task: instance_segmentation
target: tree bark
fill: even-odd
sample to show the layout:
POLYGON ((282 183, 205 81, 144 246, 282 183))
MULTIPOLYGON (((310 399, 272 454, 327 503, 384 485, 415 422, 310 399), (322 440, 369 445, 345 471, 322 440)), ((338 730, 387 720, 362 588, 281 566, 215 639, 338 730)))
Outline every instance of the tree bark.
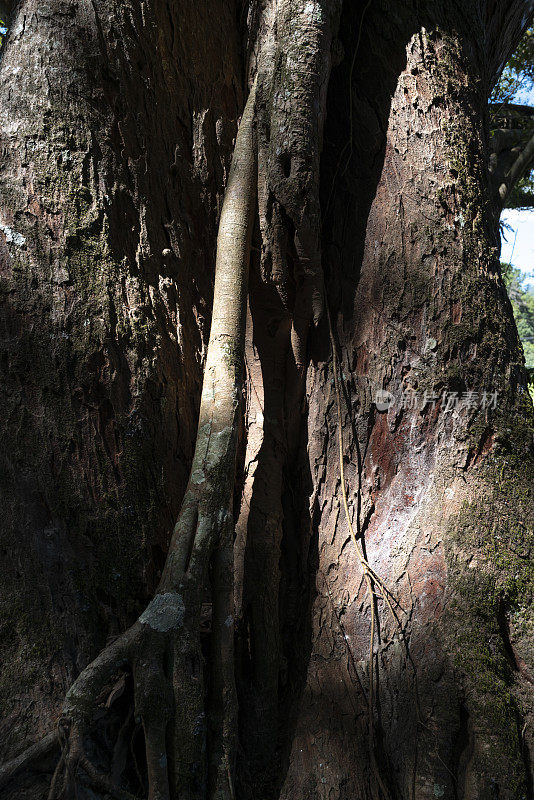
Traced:
MULTIPOLYGON (((362 16, 345 8, 340 31, 350 37, 346 47, 354 62, 352 86, 341 70, 332 73, 325 139, 332 142, 324 157, 323 190, 325 264, 345 387, 346 474, 370 563, 399 600, 398 623, 391 618, 384 599, 379 601, 380 635, 374 656, 377 681, 374 753, 390 797, 521 797, 532 792, 529 731, 532 661, 528 554, 532 545, 532 415, 515 327, 499 274, 497 234, 485 163, 487 149, 484 84, 476 42, 483 32, 473 16, 442 7, 433 18, 413 16, 407 8, 386 24, 386 6, 375 3, 366 11, 359 51, 350 48, 362 16), (498 392, 497 408, 441 408, 443 393, 498 392), (391 392, 394 403, 386 412, 376 405, 376 390, 391 392), (348 105, 353 104, 353 129, 347 129, 348 105), (419 408, 402 403, 417 392, 419 408), (421 408, 425 393, 440 399, 421 408)), ((331 364, 324 329, 314 339, 307 379, 307 445, 314 486, 309 505, 316 509, 311 541, 317 549, 312 603, 309 608, 311 643, 301 698, 295 708, 280 797, 381 797, 367 742, 366 686, 369 669, 370 603, 343 515, 335 442, 336 415, 331 392, 331 364)))
MULTIPOLYGON (((56 725, 64 694, 83 667, 142 611, 158 583, 189 473, 197 427, 202 367, 209 333, 217 222, 242 102, 238 33, 232 6, 224 2, 185 9, 158 3, 143 6, 109 2, 82 4, 59 1, 46 4, 21 2, 12 22, 1 63, 2 165, 0 212, 2 226, 2 432, 3 438, 2 497, 7 499, 2 534, 5 562, 2 585, 3 660, 1 682, 4 760, 56 725), (208 20, 214 11, 220 21, 215 29, 208 20), (199 45, 210 55, 200 59, 199 45)), ((42 795, 42 777, 27 796, 42 795)))
MULTIPOLYGON (((493 79, 528 21, 530 2, 343 3, 331 2, 260 2, 249 7, 226 0, 190 3, 23 0, 16 6, 0 67, 1 160, 0 164, 2 436, 3 570, 0 598, 3 662, 0 680, 4 761, 54 729, 67 689, 86 666, 141 614, 158 586, 193 459, 203 365, 211 319, 217 224, 247 82, 258 66, 259 212, 251 271, 246 356, 246 413, 235 493, 235 673, 239 704, 236 798, 362 798, 523 798, 532 795, 533 718, 532 539, 534 458, 532 406, 526 388, 521 348, 499 271, 495 197, 490 185, 487 97, 493 79), (323 271, 339 365, 344 470, 352 522, 371 566, 396 598, 394 619, 376 582, 376 601, 368 594, 344 512, 338 452, 338 415, 327 313, 321 315, 323 271), (372 654, 375 690, 369 719, 371 603, 379 621, 372 654), (454 393, 471 393, 471 405, 447 408, 454 393), (376 391, 390 392, 394 402, 384 411, 376 391)), ((134 795, 147 795, 142 738, 132 709, 133 682, 125 668, 111 676, 104 698, 94 698, 108 729, 99 720, 87 755, 97 770, 134 795)), ((221 588, 215 610, 205 594, 198 640, 199 709, 220 693, 208 675, 228 608, 228 550, 211 562, 210 583, 221 588)), ((4 797, 46 798, 59 755, 55 744, 6 778, 4 797)), ((190 796, 208 796, 205 770, 187 775, 190 796)), ((155 670, 169 670, 161 652, 151 650, 155 670)), ((165 712, 152 697, 156 729, 165 712)), ((81 796, 107 797, 94 783, 81 796)), ((177 734, 168 751, 172 763, 180 746, 177 734)), ((169 790, 173 799, 185 790, 178 780, 169 790)), ((187 748, 191 718, 181 731, 187 748)), ((224 781, 216 768, 210 788, 224 781)))

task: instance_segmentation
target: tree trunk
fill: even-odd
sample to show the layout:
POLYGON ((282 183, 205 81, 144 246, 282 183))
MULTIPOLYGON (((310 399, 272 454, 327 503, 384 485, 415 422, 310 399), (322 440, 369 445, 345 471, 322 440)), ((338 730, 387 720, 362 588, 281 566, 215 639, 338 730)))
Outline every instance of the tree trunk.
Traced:
MULTIPOLYGON (((383 599, 378 601, 381 634, 374 656, 378 687, 375 709, 376 757, 391 797, 520 797, 531 793, 529 698, 532 698, 531 583, 529 560, 532 532, 532 415, 517 336, 498 269, 497 244, 486 171, 486 114, 483 75, 478 72, 472 51, 482 31, 468 12, 422 20, 405 11, 385 25, 385 7, 375 4, 367 10, 359 50, 354 57, 352 92, 341 69, 332 74, 325 138, 333 143, 324 156, 323 187, 325 266, 343 372, 346 475, 369 561, 399 601, 398 620, 393 620, 383 599), (376 390, 387 390, 394 400, 387 411, 376 406, 376 390), (497 394, 497 408, 484 407, 484 392, 497 394), (426 395, 439 399, 422 407, 426 395), (455 394, 464 398, 455 410, 455 394)), ((311 645, 280 797, 375 797, 379 792, 366 741, 367 720, 365 693, 369 668, 370 604, 343 516, 336 452, 336 418, 327 335, 320 330, 313 343, 307 381, 309 461, 313 480, 312 506, 315 590, 309 612, 311 645)), ((346 8, 340 31, 357 31, 362 15, 346 8)))
MULTIPOLYGON (((259 3, 248 11, 228 0, 197 3, 23 0, 16 6, 0 67, 1 162, 0 189, 2 296, 3 579, 0 594, 3 664, 0 677, 4 761, 53 730, 70 684, 104 645, 136 620, 157 588, 193 459, 203 364, 210 324, 217 224, 247 81, 258 65, 259 220, 251 269, 246 357, 246 414, 236 488, 235 601, 239 737, 235 797, 349 800, 356 798, 520 798, 532 796, 534 633, 532 627, 533 418, 512 311, 499 273, 495 202, 489 179, 486 104, 490 86, 529 18, 529 2, 343 3, 316 2, 259 3), (370 594, 346 519, 339 475, 339 411, 349 515, 376 578, 370 594), (340 366, 335 381, 328 318, 340 366), (372 606, 377 623, 371 664, 372 606), (327 303, 320 300, 323 268, 327 303)), ((145 797, 142 737, 129 710, 133 686, 125 672, 108 698, 114 743, 95 737, 89 756, 129 791, 145 797)), ((57 744, 0 787, 6 797, 45 798, 58 757, 57 744)), ((207 593, 201 643, 207 665, 215 648, 207 593)))
POLYGON ((179 8, 164 4, 54 2, 24 2, 17 7, 1 62, 2 166, 0 211, 2 227, 2 439, 3 552, 2 611, 3 652, 1 681, 4 759, 55 726, 64 694, 88 660, 141 613, 158 583, 188 478, 197 428, 203 360, 209 334, 217 225, 243 95, 235 10, 226 2, 179 8))

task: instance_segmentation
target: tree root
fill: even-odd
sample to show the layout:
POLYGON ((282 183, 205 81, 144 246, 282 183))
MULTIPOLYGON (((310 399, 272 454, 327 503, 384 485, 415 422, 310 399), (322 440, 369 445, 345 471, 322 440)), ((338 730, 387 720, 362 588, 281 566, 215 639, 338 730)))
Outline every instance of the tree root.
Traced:
POLYGON ((11 779, 15 777, 21 771, 30 767, 45 758, 51 755, 54 751, 60 747, 60 737, 58 731, 53 731, 47 735, 37 743, 29 747, 18 756, 7 762, 0 767, 0 789, 7 785, 11 779))
POLYGON ((172 798, 233 800, 232 780, 237 720, 233 662, 233 524, 232 503, 244 356, 244 343, 250 246, 256 201, 255 83, 248 98, 238 133, 219 226, 212 321, 206 360, 196 445, 189 482, 156 595, 134 624, 103 650, 82 672, 66 694, 58 729, 0 770, 0 784, 61 744, 61 756, 50 785, 49 800, 75 800, 77 782, 81 775, 94 787, 117 800, 135 800, 135 796, 98 769, 89 757, 86 748, 102 695, 112 704, 114 679, 119 671, 129 670, 133 676, 135 718, 143 724, 148 782, 148 800, 168 800, 172 798), (211 583, 213 610, 209 680, 205 680, 200 634, 201 613, 210 564, 214 567, 211 583))
POLYGON ((139 800, 136 796, 120 788, 108 777, 97 769, 90 761, 84 751, 82 729, 76 725, 67 737, 66 733, 63 738, 62 754, 53 776, 47 800, 56 800, 56 793, 58 780, 64 768, 65 770, 62 794, 65 798, 76 797, 75 783, 78 766, 82 769, 92 785, 96 788, 105 792, 115 800, 139 800))

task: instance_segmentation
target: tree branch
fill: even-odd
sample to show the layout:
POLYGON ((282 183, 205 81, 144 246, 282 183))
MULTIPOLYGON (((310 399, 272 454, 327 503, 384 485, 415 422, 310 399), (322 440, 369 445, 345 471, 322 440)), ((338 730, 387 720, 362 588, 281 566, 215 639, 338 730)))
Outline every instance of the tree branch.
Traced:
POLYGON ((502 207, 504 205, 508 196, 513 188, 518 182, 527 172, 534 163, 534 135, 533 133, 526 145, 508 171, 505 179, 499 187, 499 195, 502 207))
POLYGON ((534 117, 534 106, 510 103, 488 103, 489 110, 497 116, 504 115, 510 116, 517 115, 521 117, 527 117, 529 118, 534 117))
POLYGON ((519 209, 528 208, 534 208, 534 192, 517 190, 519 191, 514 192, 513 188, 507 199, 507 207, 519 209))
POLYGON ((517 128, 507 129, 500 128, 493 131, 490 143, 490 146, 492 153, 498 154, 505 150, 510 150, 520 145, 525 138, 525 131, 517 128))

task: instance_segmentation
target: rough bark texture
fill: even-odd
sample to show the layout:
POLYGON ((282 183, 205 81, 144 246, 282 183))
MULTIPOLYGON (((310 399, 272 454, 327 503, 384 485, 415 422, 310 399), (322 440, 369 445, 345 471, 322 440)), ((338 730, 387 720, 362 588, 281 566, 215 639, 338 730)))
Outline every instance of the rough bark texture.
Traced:
MULTIPOLYGON (((498 235, 488 172, 486 92, 533 10, 529 2, 345 2, 336 39, 339 3, 289 2, 251 5, 247 38, 243 5, 230 2, 21 1, 0 63, 2 279, 3 515, 2 648, 3 759, 14 755, 54 727, 66 688, 106 642, 134 620, 156 588, 192 461, 204 350, 209 328, 217 221, 248 70, 259 66, 259 227, 250 282, 243 486, 235 549, 236 672, 240 735, 236 797, 349 800, 389 795, 393 798, 520 798, 532 796, 534 634, 532 623, 533 422, 517 335, 498 269, 498 235), (378 679, 371 755, 368 734, 370 604, 342 510, 336 435, 337 416, 326 315, 307 339, 322 268, 342 365, 345 467, 354 522, 370 562, 399 600, 398 626, 378 599, 379 633, 374 656, 378 679), (497 408, 440 409, 442 392, 498 392, 497 408), (401 394, 412 389, 440 396, 436 406, 400 409, 401 394), (377 410, 375 390, 390 391, 396 403, 387 411, 377 410), (307 44, 309 71, 285 71, 307 44)), ((128 718, 129 678, 114 689, 115 747, 100 738, 91 753, 98 765, 141 790, 134 769, 145 770, 134 719, 128 718)), ((57 754, 6 784, 5 797, 45 797, 57 754)), ((209 637, 203 634, 204 657, 209 661, 209 637)))
POLYGON ((88 660, 142 610, 157 584, 187 480, 197 426, 202 362, 209 330, 216 228, 238 117, 242 109, 238 32, 234 6, 225 2, 178 7, 165 4, 22 2, 15 13, 1 65, 2 162, 1 166, 2 280, 2 495, 4 499, 2 607, 3 650, 1 688, 3 717, 2 760, 55 726, 64 692, 88 660))
MULTIPOLYGON (((528 639, 532 585, 529 558, 532 533, 532 418, 517 340, 497 265, 497 242, 485 169, 485 83, 478 44, 485 32, 475 12, 437 6, 429 16, 400 11, 385 27, 386 4, 375 3, 368 9, 350 90, 341 70, 332 76, 325 137, 335 141, 324 167, 325 247, 330 303, 338 311, 336 325, 347 395, 346 427, 355 431, 347 450, 347 471, 355 502, 360 485, 361 523, 369 561, 400 600, 399 628, 380 602, 380 642, 375 657, 379 683, 375 722, 379 732, 374 747, 392 797, 521 797, 531 792, 528 722, 532 651, 528 639), (442 392, 498 391, 496 411, 465 408, 447 412, 440 408, 442 392), (401 408, 402 392, 438 394, 439 402, 422 409, 401 408), (388 390, 396 400, 389 412, 379 412, 373 402, 376 389, 388 390), (347 101, 353 104, 353 131, 347 130, 347 101), (360 471, 356 437, 363 455, 360 471), (526 673, 517 665, 531 661, 526 673)), ((379 796, 365 740, 370 607, 343 517, 335 449, 335 411, 325 398, 330 376, 324 332, 314 343, 307 387, 309 451, 315 490, 312 499, 318 511, 316 593, 310 612, 313 642, 281 796, 354 798, 379 796)), ((359 17, 346 8, 341 33, 358 27, 359 17)))
MULTIPOLYGON (((307 418, 298 453, 285 458, 285 485, 278 511, 278 538, 249 520, 249 550, 259 547, 250 576, 261 613, 243 617, 244 681, 257 689, 265 683, 269 660, 279 659, 279 736, 277 796, 347 798, 383 795, 371 761, 376 760, 391 797, 459 797, 522 796, 532 791, 527 726, 530 665, 528 638, 531 596, 528 537, 532 535, 532 419, 517 338, 498 271, 494 207, 487 176, 486 91, 495 63, 510 46, 526 9, 516 5, 487 10, 434 5, 431 12, 376 3, 369 7, 345 7, 340 28, 342 63, 331 76, 321 188, 324 260, 330 303, 335 315, 348 407, 344 409, 349 486, 369 560, 400 600, 399 627, 385 614, 385 601, 379 602, 380 642, 375 656, 379 685, 375 714, 374 760, 369 752, 367 707, 370 609, 361 572, 343 516, 337 459, 336 414, 326 320, 313 338, 307 382, 307 418), (440 410, 442 392, 498 392, 498 409, 440 410), (266 559, 263 542, 282 579, 279 594, 260 589, 266 559), (413 390, 440 398, 424 410, 400 409, 402 392, 413 390), (373 401, 378 388, 392 392, 397 406, 379 414, 373 401), (278 636, 264 643, 277 607, 280 621, 278 636)), ((251 407, 264 421, 263 446, 254 437, 249 456, 251 497, 278 491, 267 440, 271 424, 258 369, 251 371, 251 407)), ((271 385, 267 339, 269 328, 260 314, 253 330, 265 386, 271 385)), ((263 721, 275 711, 261 707, 263 721)))

